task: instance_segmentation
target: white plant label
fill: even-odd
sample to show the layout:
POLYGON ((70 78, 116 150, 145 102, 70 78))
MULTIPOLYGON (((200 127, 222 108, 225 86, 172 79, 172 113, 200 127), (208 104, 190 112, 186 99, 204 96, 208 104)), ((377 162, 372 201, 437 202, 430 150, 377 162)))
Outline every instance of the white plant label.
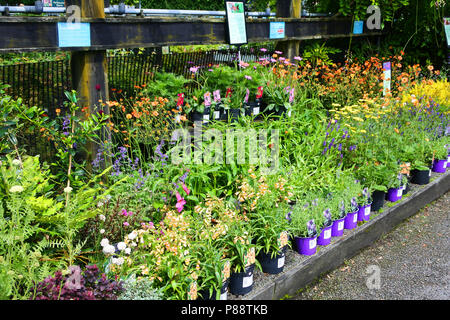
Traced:
POLYGON ((310 240, 309 241, 309 249, 314 249, 316 247, 317 239, 315 238, 310 240))
POLYGON ((227 293, 229 292, 226 291, 220 295, 220 300, 227 300, 227 293))
POLYGON ((354 223, 357 222, 357 217, 356 213, 353 217, 353 221, 354 223))
POLYGON ((285 256, 283 255, 284 256, 278 259, 277 267, 280 268, 284 266, 285 262, 285 256))
POLYGON ((370 213, 371 212, 371 208, 370 207, 366 207, 364 212, 365 216, 368 216, 370 213))
POLYGON ((329 230, 325 230, 324 233, 324 239, 329 239, 331 236, 331 229, 327 229, 329 230))
POLYGON ((215 119, 219 119, 220 117, 220 111, 214 111, 214 115, 215 119))
POLYGON ((450 154, 447 159, 447 162, 450 162, 450 154))
POLYGON ((342 221, 338 223, 338 230, 340 230, 338 231, 343 230, 344 226, 344 221, 342 221))
POLYGON ((258 115, 260 112, 260 107, 254 107, 253 110, 253 115, 258 115))
POLYGON ((442 167, 447 168, 447 164, 448 164, 446 160, 444 163, 444 166, 442 167))
POLYGON ((432 170, 430 168, 429 173, 429 177, 431 177, 431 174, 432 170))
POLYGON ((403 192, 403 189, 399 189, 397 192, 397 197, 401 197, 403 192))
POLYGON ((251 286, 253 283, 253 274, 252 272, 251 276, 245 277, 243 279, 243 288, 245 288, 251 286))
POLYGON ((210 118, 209 115, 203 115, 203 122, 206 123, 208 122, 210 118))

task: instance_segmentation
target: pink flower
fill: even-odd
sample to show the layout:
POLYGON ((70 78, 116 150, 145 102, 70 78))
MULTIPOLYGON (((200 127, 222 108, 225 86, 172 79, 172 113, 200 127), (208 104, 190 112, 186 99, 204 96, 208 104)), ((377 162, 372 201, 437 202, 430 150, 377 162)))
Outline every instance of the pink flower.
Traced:
POLYGON ((196 73, 198 71, 199 67, 192 67, 189 69, 192 73, 196 73))
POLYGON ((245 78, 248 80, 252 80, 252 77, 248 75, 245 75, 245 78))
POLYGON ((261 48, 260 51, 265 52, 267 52, 267 49, 265 48, 261 48))
POLYGON ((125 226, 129 226, 129 223, 128 222, 124 222, 123 225, 125 226))
POLYGON ((280 51, 275 51, 276 54, 281 55, 283 53, 280 51))
POLYGON ((188 196, 190 193, 190 191, 184 183, 182 183, 182 187, 183 189, 186 193, 188 196))
POLYGON ((183 208, 186 203, 185 199, 178 193, 180 192, 176 192, 176 194, 177 202, 176 207, 179 213, 183 210, 183 208))
POLYGON ((126 209, 122 209, 121 212, 122 215, 127 216, 128 216, 128 214, 126 209))
POLYGON ((299 61, 302 61, 304 59, 300 58, 302 57, 296 56, 292 59, 299 61))

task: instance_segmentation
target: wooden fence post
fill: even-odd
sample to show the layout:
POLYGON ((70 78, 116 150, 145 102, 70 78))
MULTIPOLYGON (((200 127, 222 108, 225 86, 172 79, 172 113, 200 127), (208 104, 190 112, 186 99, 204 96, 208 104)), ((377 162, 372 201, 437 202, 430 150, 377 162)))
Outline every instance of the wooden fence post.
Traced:
MULTIPOLYGON (((276 16, 282 18, 301 18, 302 0, 277 0, 277 7, 276 16)), ((292 60, 294 56, 299 56, 300 46, 300 40, 290 40, 288 41, 278 41, 276 45, 276 49, 282 52, 285 57, 292 60)))
MULTIPOLYGON (((77 95, 79 102, 82 107, 88 107, 90 113, 96 113, 101 111, 108 115, 110 114, 109 107, 99 102, 101 100, 104 102, 109 100, 109 93, 107 67, 106 50, 98 50, 96 51, 76 51, 72 53, 71 58, 72 88, 77 91, 77 95)), ((104 0, 66 0, 66 6, 77 5, 81 8, 81 18, 88 18, 105 19, 104 6, 104 0)), ((86 155, 88 170, 90 170, 92 161, 96 156, 101 146, 94 143, 87 144, 88 154, 86 155)), ((110 141, 111 136, 109 129, 105 128, 100 134, 102 141, 110 141)), ((105 162, 102 167, 106 166, 105 162)))

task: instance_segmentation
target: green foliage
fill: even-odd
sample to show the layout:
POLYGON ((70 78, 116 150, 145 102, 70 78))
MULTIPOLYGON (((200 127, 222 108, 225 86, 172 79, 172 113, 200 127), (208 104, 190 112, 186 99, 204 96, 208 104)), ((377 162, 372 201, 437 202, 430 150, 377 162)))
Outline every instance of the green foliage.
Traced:
POLYGON ((124 291, 118 296, 117 300, 162 300, 163 296, 160 290, 153 287, 153 281, 145 277, 136 279, 134 275, 123 281, 123 285, 124 291))

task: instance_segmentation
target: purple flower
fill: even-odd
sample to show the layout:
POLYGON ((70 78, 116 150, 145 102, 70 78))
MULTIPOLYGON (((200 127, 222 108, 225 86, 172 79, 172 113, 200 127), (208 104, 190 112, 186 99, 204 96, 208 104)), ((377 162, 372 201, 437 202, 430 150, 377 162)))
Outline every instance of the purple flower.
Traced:
POLYGON ((358 205, 355 197, 354 196, 351 200, 351 204, 352 208, 353 211, 357 209, 358 207, 358 205))
POLYGON ((245 75, 245 78, 248 80, 252 80, 252 77, 248 75, 245 75))
POLYGON ((316 226, 313 219, 307 222, 307 226, 308 236, 313 236, 317 233, 316 230, 316 226))

